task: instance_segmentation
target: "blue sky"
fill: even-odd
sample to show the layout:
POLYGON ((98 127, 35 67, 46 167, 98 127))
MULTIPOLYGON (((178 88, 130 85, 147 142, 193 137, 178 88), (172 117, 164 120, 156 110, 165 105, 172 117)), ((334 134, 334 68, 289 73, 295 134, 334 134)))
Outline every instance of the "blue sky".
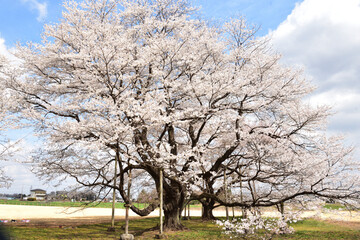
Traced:
MULTIPOLYGON (((6 46, 11 47, 18 42, 23 43, 30 41, 41 41, 40 35, 44 24, 56 22, 61 18, 62 4, 62 0, 0 0, 0 38, 6 39, 6 46)), ((267 34, 269 29, 275 29, 290 13, 295 6, 296 0, 224 0, 220 1, 216 0, 193 0, 194 4, 201 7, 201 12, 206 18, 213 19, 223 19, 240 14, 245 15, 250 22, 261 26, 260 34, 267 34)))
MULTIPOLYGON (((327 104, 331 106, 336 114, 329 119, 329 133, 344 133, 347 138, 347 143, 360 147, 360 0, 221 0, 192 0, 197 6, 202 5, 201 12, 205 18, 221 21, 238 14, 244 15, 249 22, 261 26, 258 35, 262 36, 267 35, 271 36, 274 48, 283 55, 283 63, 304 67, 306 76, 319 88, 307 99, 313 104, 327 104)), ((6 54, 18 42, 23 44, 29 41, 40 42, 43 25, 56 22, 61 18, 62 0, 0 0, 0 53, 6 54)), ((26 193, 31 186, 36 187, 41 187, 49 191, 55 190, 53 186, 38 182, 27 168, 15 163, 8 163, 7 170, 16 179, 10 189, 0 189, 0 193, 5 192, 21 192, 22 187, 26 193)), ((31 144, 25 139, 25 149, 31 149, 31 144)), ((18 132, 13 138, 21 136, 22 132, 18 132)), ((353 155, 359 159, 359 150, 353 155)))
POLYGON ((53 1, 19 0, 0 0, 0 37, 6 40, 6 45, 11 47, 18 42, 24 43, 30 41, 40 41, 40 33, 42 32, 43 24, 56 21, 61 15, 61 1, 51 0, 53 1))
POLYGON ((260 26, 261 28, 259 34, 263 35, 267 34, 270 29, 275 29, 280 23, 284 21, 291 12, 295 6, 296 2, 302 2, 299 0, 224 0, 220 1, 214 0, 198 0, 193 2, 197 5, 202 6, 201 11, 207 18, 214 19, 225 19, 229 17, 232 17, 238 14, 244 15, 249 22, 260 26))

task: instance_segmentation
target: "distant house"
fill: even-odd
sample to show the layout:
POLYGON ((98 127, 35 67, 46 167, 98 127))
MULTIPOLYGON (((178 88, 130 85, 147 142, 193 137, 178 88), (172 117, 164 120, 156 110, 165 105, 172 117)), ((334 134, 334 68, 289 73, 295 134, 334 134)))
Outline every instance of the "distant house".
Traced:
POLYGON ((41 189, 34 189, 30 190, 30 196, 27 198, 35 198, 37 200, 45 200, 46 198, 46 191, 41 189))

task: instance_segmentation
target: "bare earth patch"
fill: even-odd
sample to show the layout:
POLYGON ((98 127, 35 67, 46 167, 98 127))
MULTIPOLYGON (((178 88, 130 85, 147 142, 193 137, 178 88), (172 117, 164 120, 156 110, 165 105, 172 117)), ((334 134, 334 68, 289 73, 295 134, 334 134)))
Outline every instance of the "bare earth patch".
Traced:
MULTIPOLYGON (((111 221, 111 208, 89 208, 85 209, 79 208, 54 207, 38 206, 14 205, 0 205, 0 220, 8 220, 8 225, 28 226, 49 227, 75 227, 81 225, 102 223, 111 221), (21 222, 25 219, 31 222, 21 222), (16 220, 16 222, 11 222, 11 220, 16 220)), ((309 217, 323 220, 352 228, 360 229, 360 213, 356 212, 350 213, 346 211, 341 211, 334 213, 327 212, 319 215, 309 211, 304 213, 304 217, 309 217)), ((123 221, 125 214, 125 209, 116 209, 115 211, 116 221, 123 221)), ((278 217, 279 213, 275 211, 264 212, 264 216, 271 217, 278 217)), ((220 208, 213 212, 215 216, 225 216, 225 210, 220 208)), ((201 216, 201 210, 193 208, 191 210, 191 216, 201 216)), ((155 210, 147 217, 158 217, 159 211, 155 210)), ((141 218, 131 211, 129 216, 133 219, 141 218)), ((236 210, 234 215, 238 216, 240 215, 240 211, 236 210)))
MULTIPOLYGON (((8 222, 7 225, 14 226, 29 226, 33 227, 56 228, 74 228, 78 226, 92 224, 108 223, 112 220, 110 216, 106 217, 88 217, 66 218, 40 218, 28 219, 31 220, 27 223, 23 222, 20 220, 16 220, 16 222, 8 222)), ((124 217, 116 217, 115 222, 124 221, 124 217)), ((132 219, 137 219, 141 217, 130 217, 130 221, 132 219)))
POLYGON ((355 230, 360 230, 360 223, 358 220, 357 222, 353 221, 339 221, 328 220, 324 221, 326 222, 337 225, 344 227, 345 227, 355 230))

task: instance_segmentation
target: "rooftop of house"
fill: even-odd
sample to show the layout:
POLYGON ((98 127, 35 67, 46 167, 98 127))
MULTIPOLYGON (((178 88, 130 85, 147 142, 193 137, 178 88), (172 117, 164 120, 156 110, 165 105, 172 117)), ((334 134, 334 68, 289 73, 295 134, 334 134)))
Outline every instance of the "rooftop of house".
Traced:
POLYGON ((45 190, 39 189, 34 189, 30 190, 30 192, 47 192, 45 190))

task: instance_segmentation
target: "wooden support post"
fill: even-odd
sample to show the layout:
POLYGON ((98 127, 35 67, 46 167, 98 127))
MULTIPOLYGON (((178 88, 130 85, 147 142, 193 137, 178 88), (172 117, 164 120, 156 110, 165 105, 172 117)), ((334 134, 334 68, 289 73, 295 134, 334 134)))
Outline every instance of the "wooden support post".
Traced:
POLYGON ((163 233, 163 218, 162 214, 163 204, 163 171, 164 170, 160 169, 160 207, 159 211, 160 219, 160 235, 164 234, 163 233))
POLYGON ((163 206, 163 171, 164 170, 160 169, 159 176, 160 183, 159 184, 159 192, 160 206, 159 210, 160 222, 160 227, 159 234, 156 234, 155 237, 157 239, 162 239, 166 238, 166 237, 163 232, 163 212, 162 214, 163 206))
MULTIPOLYGON (((243 194, 242 187, 243 189, 242 184, 242 180, 241 173, 242 175, 241 168, 240 166, 239 171, 240 175, 239 175, 240 191, 240 200, 242 204, 243 202, 243 194)), ((241 207, 242 213, 242 218, 246 218, 247 217, 246 214, 246 209, 243 207, 241 207)))
POLYGON ((112 208, 111 226, 112 227, 108 228, 108 231, 115 231, 115 208, 116 194, 116 190, 115 188, 116 186, 117 170, 118 154, 116 154, 115 161, 114 177, 113 180, 114 184, 113 191, 112 208))
POLYGON ((115 228, 115 207, 116 195, 116 191, 115 186, 116 186, 117 170, 117 156, 115 159, 115 166, 114 181, 113 179, 114 183, 113 194, 112 211, 112 223, 111 227, 114 228, 115 228))
POLYGON ((281 215, 283 220, 285 220, 285 215, 284 206, 284 202, 282 202, 284 201, 280 202, 280 209, 281 215))
MULTIPOLYGON (((125 234, 128 234, 129 222, 129 205, 126 206, 125 221, 125 234)), ((128 185, 127 194, 129 199, 131 199, 130 193, 131 194, 130 190, 131 186, 131 170, 129 170, 128 179, 128 185)))
MULTIPOLYGON (((122 234, 120 238, 122 240, 133 240, 134 238, 135 237, 131 234, 129 234, 129 209, 131 205, 131 190, 130 192, 131 186, 131 182, 132 178, 131 174, 131 170, 130 168, 128 175, 128 186, 127 193, 129 200, 129 204, 126 204, 125 207, 125 234, 122 234)), ((129 166, 129 161, 128 164, 129 166)))
MULTIPOLYGON (((227 186, 226 171, 226 169, 224 169, 224 187, 225 199, 225 203, 229 202, 228 201, 227 196, 227 190, 228 192, 227 186)), ((229 220, 229 213, 228 208, 229 207, 225 206, 226 216, 226 220, 229 220)))
POLYGON ((188 203, 188 218, 190 221, 190 200, 188 203))
MULTIPOLYGON (((201 205, 201 216, 203 216, 204 212, 204 207, 202 203, 201 205)), ((203 180, 203 192, 205 192, 205 180, 203 180)))

